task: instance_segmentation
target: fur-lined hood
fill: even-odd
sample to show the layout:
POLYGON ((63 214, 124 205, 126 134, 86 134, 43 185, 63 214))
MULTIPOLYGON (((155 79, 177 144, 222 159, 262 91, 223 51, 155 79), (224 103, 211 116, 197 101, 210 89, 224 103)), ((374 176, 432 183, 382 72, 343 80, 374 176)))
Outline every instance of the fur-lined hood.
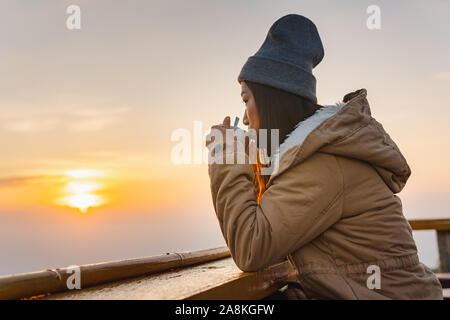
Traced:
POLYGON ((411 173, 409 166, 397 146, 383 129, 382 125, 373 118, 366 98, 367 92, 364 88, 344 97, 344 102, 339 102, 334 105, 325 106, 317 110, 313 115, 297 124, 295 128, 273 154, 271 160, 273 171, 269 183, 284 171, 301 162, 316 152, 322 152, 351 158, 367 162, 374 166, 385 182, 394 193, 400 192, 404 186, 411 173))

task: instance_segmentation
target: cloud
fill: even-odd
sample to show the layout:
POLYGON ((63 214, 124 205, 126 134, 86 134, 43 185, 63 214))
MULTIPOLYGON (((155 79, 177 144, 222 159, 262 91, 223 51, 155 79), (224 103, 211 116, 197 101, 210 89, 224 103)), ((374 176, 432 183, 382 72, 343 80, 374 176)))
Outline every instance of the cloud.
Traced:
POLYGON ((33 179, 30 177, 10 177, 8 178, 0 178, 0 188, 5 187, 20 185, 26 184, 30 179, 33 179))
POLYGON ((111 117, 107 117, 105 118, 100 118, 81 120, 68 124, 68 129, 72 131, 79 132, 86 132, 99 131, 104 129, 116 121, 117 120, 111 117))
POLYGON ((0 188, 12 187, 19 186, 27 185, 33 183, 45 182, 54 181, 61 181, 62 178, 63 180, 63 175, 37 175, 33 176, 29 175, 31 176, 16 176, 0 178, 0 188))
POLYGON ((25 120, 9 121, 4 125, 4 129, 11 132, 24 133, 33 133, 42 131, 51 130, 57 124, 58 120, 54 119, 48 119, 43 121, 31 120, 25 120))
POLYGON ((33 181, 35 181, 43 177, 31 176, 18 176, 14 177, 0 178, 0 188, 17 186, 26 185, 33 181))
POLYGON ((129 109, 125 107, 118 107, 120 108, 104 109, 99 109, 89 108, 72 110, 72 116, 78 118, 77 120, 72 122, 68 125, 68 129, 72 131, 78 132, 82 132, 84 131, 89 132, 96 131, 100 131, 111 125, 120 121, 121 117, 120 116, 128 111, 129 109))
POLYGON ((89 132, 100 131, 115 124, 115 123, 120 122, 124 113, 128 112, 129 108, 125 107, 107 108, 92 108, 67 106, 65 107, 51 109, 45 108, 31 109, 33 108, 26 108, 23 110, 7 113, 10 115, 7 118, 3 117, 2 126, 4 130, 15 133, 35 133, 45 131, 65 129, 74 132, 89 132))
POLYGON ((434 79, 439 80, 445 80, 450 79, 450 72, 439 72, 434 75, 434 79))

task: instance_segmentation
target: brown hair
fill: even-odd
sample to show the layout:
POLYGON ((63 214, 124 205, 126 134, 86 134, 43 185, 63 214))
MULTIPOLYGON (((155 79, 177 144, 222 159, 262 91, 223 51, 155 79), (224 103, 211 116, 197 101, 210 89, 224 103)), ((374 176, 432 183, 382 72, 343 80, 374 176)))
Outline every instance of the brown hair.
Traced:
MULTIPOLYGON (((271 156, 271 138, 270 129, 279 129, 279 145, 281 145, 299 122, 311 116, 320 106, 308 99, 298 95, 276 88, 266 85, 245 80, 245 82, 253 94, 260 121, 260 129, 267 129, 267 155, 271 156)), ((255 173, 255 186, 259 188, 258 199, 258 203, 265 190, 265 186, 271 176, 267 175, 260 175, 261 164, 258 157, 258 163, 252 166, 255 173)))

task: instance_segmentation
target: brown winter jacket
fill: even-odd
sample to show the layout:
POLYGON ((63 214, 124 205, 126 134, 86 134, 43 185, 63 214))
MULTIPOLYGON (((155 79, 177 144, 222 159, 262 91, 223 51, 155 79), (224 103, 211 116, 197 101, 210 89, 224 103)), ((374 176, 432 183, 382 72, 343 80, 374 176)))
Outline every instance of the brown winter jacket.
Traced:
POLYGON ((244 271, 256 271, 286 258, 296 267, 298 283, 302 289, 297 296, 316 299, 442 299, 442 288, 434 273, 419 261, 409 222, 403 217, 401 200, 396 194, 402 190, 411 172, 409 166, 396 145, 382 127, 371 115, 365 89, 360 89, 348 103, 322 107, 313 115, 300 123, 282 144, 273 159, 279 159, 279 165, 272 174, 259 204, 256 200, 253 171, 250 164, 209 164, 209 171, 213 203, 223 235, 237 266, 244 271))

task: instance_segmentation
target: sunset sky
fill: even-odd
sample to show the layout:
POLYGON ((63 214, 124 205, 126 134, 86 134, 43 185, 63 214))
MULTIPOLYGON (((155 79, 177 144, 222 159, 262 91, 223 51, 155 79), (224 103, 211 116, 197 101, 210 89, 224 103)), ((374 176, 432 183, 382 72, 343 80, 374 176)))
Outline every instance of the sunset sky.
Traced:
MULTIPOLYGON (((330 104, 342 99, 346 93, 366 87, 373 116, 380 121, 404 154, 412 170, 412 175, 401 195, 405 215, 409 218, 449 217, 450 193, 450 1, 199 1, 97 1, 2 0, 0 7, 0 275, 78 264, 90 263, 225 245, 212 207, 206 163, 177 165, 171 161, 172 133, 181 127, 194 133, 194 121, 201 121, 203 131, 220 122, 226 115, 242 117, 244 110, 236 77, 247 58, 259 48, 273 22, 285 14, 296 13, 309 17, 317 25, 325 50, 325 57, 315 71, 319 104, 330 104), (373 3, 381 7, 381 30, 368 30, 366 8, 373 3), (81 30, 68 30, 66 9, 71 3, 81 7, 81 30)), ((422 260, 434 268, 437 263, 434 233, 415 233, 422 260)))

